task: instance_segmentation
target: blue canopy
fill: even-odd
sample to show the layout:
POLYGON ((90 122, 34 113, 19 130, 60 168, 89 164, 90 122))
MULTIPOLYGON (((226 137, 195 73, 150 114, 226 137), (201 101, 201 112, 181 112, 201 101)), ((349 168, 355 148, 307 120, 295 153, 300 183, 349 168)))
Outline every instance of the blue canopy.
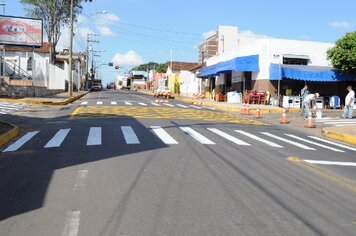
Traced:
POLYGON ((214 76, 227 71, 249 71, 258 72, 259 70, 259 55, 250 55, 252 56, 237 57, 228 61, 220 62, 214 65, 203 67, 200 72, 199 76, 202 77, 214 76))
POLYGON ((326 82, 348 81, 352 80, 356 80, 356 75, 343 75, 336 71, 334 68, 325 66, 317 66, 295 65, 286 65, 270 64, 270 80, 287 79, 292 79, 305 81, 326 82))

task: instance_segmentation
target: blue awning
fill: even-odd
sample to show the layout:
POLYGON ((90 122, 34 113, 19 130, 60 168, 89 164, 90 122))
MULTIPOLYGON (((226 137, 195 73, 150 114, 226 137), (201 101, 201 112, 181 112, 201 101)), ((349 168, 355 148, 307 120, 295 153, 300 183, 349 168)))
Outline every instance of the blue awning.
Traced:
POLYGON ((349 81, 356 81, 356 75, 343 75, 338 72, 332 67, 320 66, 293 65, 286 65, 270 64, 270 80, 286 79, 290 79, 306 81, 325 82, 349 81))
POLYGON ((203 67, 200 72, 199 77, 204 77, 213 76, 229 71, 249 71, 258 72, 259 70, 259 56, 257 55, 250 55, 252 56, 237 57, 228 61, 220 62, 214 65, 203 67))

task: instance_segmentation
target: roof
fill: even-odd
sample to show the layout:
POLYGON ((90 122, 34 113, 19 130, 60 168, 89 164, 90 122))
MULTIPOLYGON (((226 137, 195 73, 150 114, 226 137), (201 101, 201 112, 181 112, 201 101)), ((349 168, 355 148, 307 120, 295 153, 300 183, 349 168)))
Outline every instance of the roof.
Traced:
POLYGON ((203 63, 198 63, 197 65, 192 67, 191 69, 190 67, 190 71, 195 71, 201 69, 203 67, 203 63))
POLYGON ((168 67, 170 67, 172 62, 172 68, 170 68, 174 71, 179 71, 184 70, 188 71, 192 68, 198 65, 198 63, 186 62, 178 62, 175 61, 171 62, 167 62, 168 67))
POLYGON ((49 43, 48 42, 44 42, 42 46, 43 47, 32 47, 26 46, 4 45, 5 52, 6 51, 24 52, 31 52, 33 51, 39 53, 49 53, 50 51, 49 43))

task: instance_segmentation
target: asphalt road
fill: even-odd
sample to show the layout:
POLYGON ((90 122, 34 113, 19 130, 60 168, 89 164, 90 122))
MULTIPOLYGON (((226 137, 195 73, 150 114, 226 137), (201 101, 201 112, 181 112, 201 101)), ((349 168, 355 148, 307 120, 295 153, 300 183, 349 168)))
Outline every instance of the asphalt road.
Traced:
POLYGON ((89 94, 68 106, 44 107, 14 115, 7 114, 7 119, 24 128, 18 140, 3 149, 0 154, 0 235, 25 235, 29 236, 52 235, 68 236, 83 235, 235 235, 356 235, 356 148, 349 146, 342 147, 323 142, 319 137, 296 131, 287 130, 207 108, 170 99, 168 103, 136 92, 108 90, 89 94))

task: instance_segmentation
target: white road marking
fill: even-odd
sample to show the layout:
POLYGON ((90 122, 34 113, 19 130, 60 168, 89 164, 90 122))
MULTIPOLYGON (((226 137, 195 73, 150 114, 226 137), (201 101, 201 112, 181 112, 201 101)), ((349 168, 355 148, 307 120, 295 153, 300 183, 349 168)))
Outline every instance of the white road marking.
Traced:
POLYGON ((143 103, 137 103, 142 106, 147 106, 147 104, 143 103))
POLYGON ((356 167, 356 163, 352 162, 339 162, 327 161, 311 160, 302 160, 304 161, 312 164, 329 165, 345 166, 349 166, 356 167))
POLYGON ((178 106, 184 108, 188 108, 188 106, 180 104, 175 104, 178 106))
POLYGON ((341 144, 331 141, 323 139, 318 137, 312 136, 307 136, 310 138, 320 141, 336 146, 350 150, 355 151, 356 151, 356 148, 354 148, 341 144))
POLYGON ((285 134, 285 135, 301 141, 312 144, 316 146, 317 146, 327 149, 337 152, 345 152, 342 150, 334 148, 318 143, 308 140, 304 138, 299 137, 291 134, 285 134))
POLYGON ((287 139, 271 134, 267 132, 260 132, 265 135, 276 139, 290 144, 301 148, 307 150, 317 150, 315 149, 310 147, 296 142, 291 140, 287 139))
POLYGON ((19 110, 19 108, 17 107, 6 106, 0 105, 0 109, 3 108, 3 109, 14 110, 19 110))
POLYGON ((197 109, 203 109, 201 107, 193 105, 188 105, 191 107, 197 109))
POLYGON ((69 133, 70 129, 70 128, 66 129, 60 129, 55 135, 44 147, 44 148, 59 147, 64 140, 68 133, 69 133))
POLYGON ((101 145, 101 127, 91 127, 89 131, 88 139, 87 140, 87 144, 88 146, 97 145, 101 145))
POLYGON ((161 106, 159 104, 152 102, 151 104, 155 106, 161 106))
POLYGON ((75 184, 73 190, 78 190, 85 187, 87 181, 88 171, 89 170, 79 170, 77 174, 77 176, 75 184))
POLYGON ((207 129, 216 134, 234 143, 238 145, 242 145, 249 146, 251 145, 231 135, 219 130, 215 128, 207 128, 207 129))
POLYGON ((111 105, 117 105, 117 102, 115 101, 111 101, 111 105))
POLYGON ((140 144, 140 142, 137 137, 134 131, 131 126, 121 126, 121 129, 123 133, 125 140, 127 144, 140 144))
POLYGON ((38 131, 34 131, 26 134, 19 139, 14 143, 7 147, 3 152, 9 152, 18 150, 18 149, 32 138, 38 133, 40 132, 38 131))
POLYGON ((275 143, 268 140, 266 140, 250 133, 240 130, 235 130, 235 132, 237 132, 241 134, 256 140, 260 142, 264 143, 272 147, 281 148, 282 148, 284 147, 280 145, 275 143))
POLYGON ((2 110, 1 109, 0 114, 6 114, 8 113, 4 111, 6 110, 2 110))
POLYGON ((217 110, 214 108, 206 106, 202 106, 203 108, 211 110, 217 110))
POLYGON ((181 127, 179 128, 185 132, 185 133, 189 135, 193 138, 199 142, 203 144, 208 144, 208 145, 212 144, 216 144, 215 143, 199 133, 192 129, 188 127, 181 127))
POLYGON ((102 105, 104 103, 101 101, 97 101, 96 105, 97 104, 98 105, 102 105))
POLYGON ((131 106, 133 104, 130 102, 125 102, 125 104, 131 106))
POLYGON ((88 103, 88 101, 85 101, 80 104, 82 105, 87 105, 88 103))
POLYGON ((168 144, 178 144, 178 142, 163 129, 159 126, 151 126, 151 128, 155 133, 163 142, 163 143, 168 144))
POLYGON ((162 103, 165 105, 171 107, 176 107, 174 105, 166 103, 162 103))
POLYGON ((62 232, 61 236, 77 236, 79 231, 80 219, 81 214, 80 211, 73 211, 69 210, 68 209, 67 214, 65 221, 64 228, 62 232))

